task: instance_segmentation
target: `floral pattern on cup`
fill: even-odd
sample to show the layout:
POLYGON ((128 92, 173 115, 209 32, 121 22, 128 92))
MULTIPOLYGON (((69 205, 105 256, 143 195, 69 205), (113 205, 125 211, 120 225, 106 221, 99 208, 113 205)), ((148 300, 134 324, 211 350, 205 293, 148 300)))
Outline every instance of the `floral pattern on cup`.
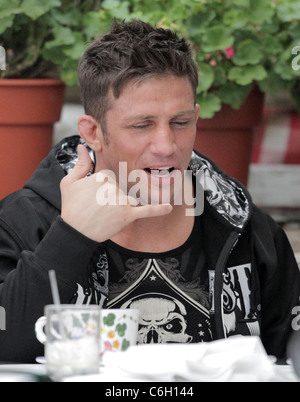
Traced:
POLYGON ((131 345, 136 344, 138 327, 138 311, 129 309, 127 310, 116 310, 106 311, 102 318, 100 331, 102 343, 102 355, 108 351, 126 351, 131 345))

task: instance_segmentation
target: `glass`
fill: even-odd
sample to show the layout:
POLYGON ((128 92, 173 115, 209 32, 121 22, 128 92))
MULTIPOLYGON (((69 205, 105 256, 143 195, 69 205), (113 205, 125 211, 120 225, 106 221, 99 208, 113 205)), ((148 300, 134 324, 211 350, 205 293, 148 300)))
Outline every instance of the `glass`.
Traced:
POLYGON ((48 375, 55 380, 59 380, 65 377, 69 376, 91 374, 95 374, 99 372, 100 341, 100 315, 101 311, 99 306, 65 305, 52 305, 45 308, 45 316, 38 320, 36 327, 36 334, 38 339, 45 344, 45 355, 48 375))

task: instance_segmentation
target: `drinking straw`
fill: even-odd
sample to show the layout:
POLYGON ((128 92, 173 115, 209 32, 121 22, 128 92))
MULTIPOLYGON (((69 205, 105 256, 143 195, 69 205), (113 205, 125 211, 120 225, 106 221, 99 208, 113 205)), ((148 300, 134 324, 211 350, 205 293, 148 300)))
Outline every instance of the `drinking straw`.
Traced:
POLYGON ((53 300, 55 305, 59 305, 61 304, 60 299, 58 288, 57 280, 56 278, 56 274, 54 270, 50 270, 49 273, 50 282, 52 294, 53 300))
MULTIPOLYGON (((50 270, 49 272, 49 276, 52 294, 53 299, 54 303, 55 306, 58 307, 61 305, 58 287, 57 281, 56 274, 54 270, 50 270)), ((63 330, 62 319, 61 312, 59 308, 58 310, 58 320, 59 332, 63 339, 65 338, 65 334, 63 330)))

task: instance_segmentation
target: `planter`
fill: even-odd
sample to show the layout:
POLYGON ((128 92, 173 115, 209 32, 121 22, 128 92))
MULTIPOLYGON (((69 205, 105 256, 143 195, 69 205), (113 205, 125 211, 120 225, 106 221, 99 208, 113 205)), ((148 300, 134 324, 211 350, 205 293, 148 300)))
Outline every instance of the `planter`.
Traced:
POLYGON ((30 177, 40 162, 49 152, 52 146, 53 128, 54 123, 60 119, 61 112, 64 101, 65 86, 60 80, 48 79, 30 79, 26 80, 16 79, 2 79, 0 82, 0 140, 1 144, 0 153, 0 170, 2 179, 0 189, 0 199, 13 192, 22 188, 24 184, 30 177))
POLYGON ((253 139, 255 127, 261 123, 263 115, 264 99, 264 94, 256 87, 250 94, 239 110, 234 110, 228 105, 223 105, 223 108, 211 119, 199 119, 197 126, 197 133, 195 145, 195 149, 215 162, 229 176, 235 178, 247 186, 252 152, 253 139))

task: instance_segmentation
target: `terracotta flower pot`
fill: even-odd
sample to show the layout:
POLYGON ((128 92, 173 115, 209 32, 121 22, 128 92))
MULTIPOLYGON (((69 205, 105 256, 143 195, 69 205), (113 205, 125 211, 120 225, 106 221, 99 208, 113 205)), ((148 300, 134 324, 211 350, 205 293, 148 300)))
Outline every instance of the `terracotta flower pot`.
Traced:
POLYGON ((234 110, 228 105, 223 105, 223 108, 211 119, 199 119, 197 126, 197 133, 195 145, 195 149, 212 160, 225 171, 226 174, 234 178, 247 185, 252 152, 253 139, 255 127, 261 123, 263 115, 264 99, 264 94, 256 87, 250 94, 243 105, 239 110, 234 110))
POLYGON ((23 187, 24 183, 29 179, 39 163, 48 153, 52 146, 53 128, 54 123, 60 119, 61 112, 64 101, 65 87, 62 81, 51 79, 30 79, 26 80, 16 79, 1 79, 0 84, 0 169, 1 174, 0 199, 13 192, 23 187))

